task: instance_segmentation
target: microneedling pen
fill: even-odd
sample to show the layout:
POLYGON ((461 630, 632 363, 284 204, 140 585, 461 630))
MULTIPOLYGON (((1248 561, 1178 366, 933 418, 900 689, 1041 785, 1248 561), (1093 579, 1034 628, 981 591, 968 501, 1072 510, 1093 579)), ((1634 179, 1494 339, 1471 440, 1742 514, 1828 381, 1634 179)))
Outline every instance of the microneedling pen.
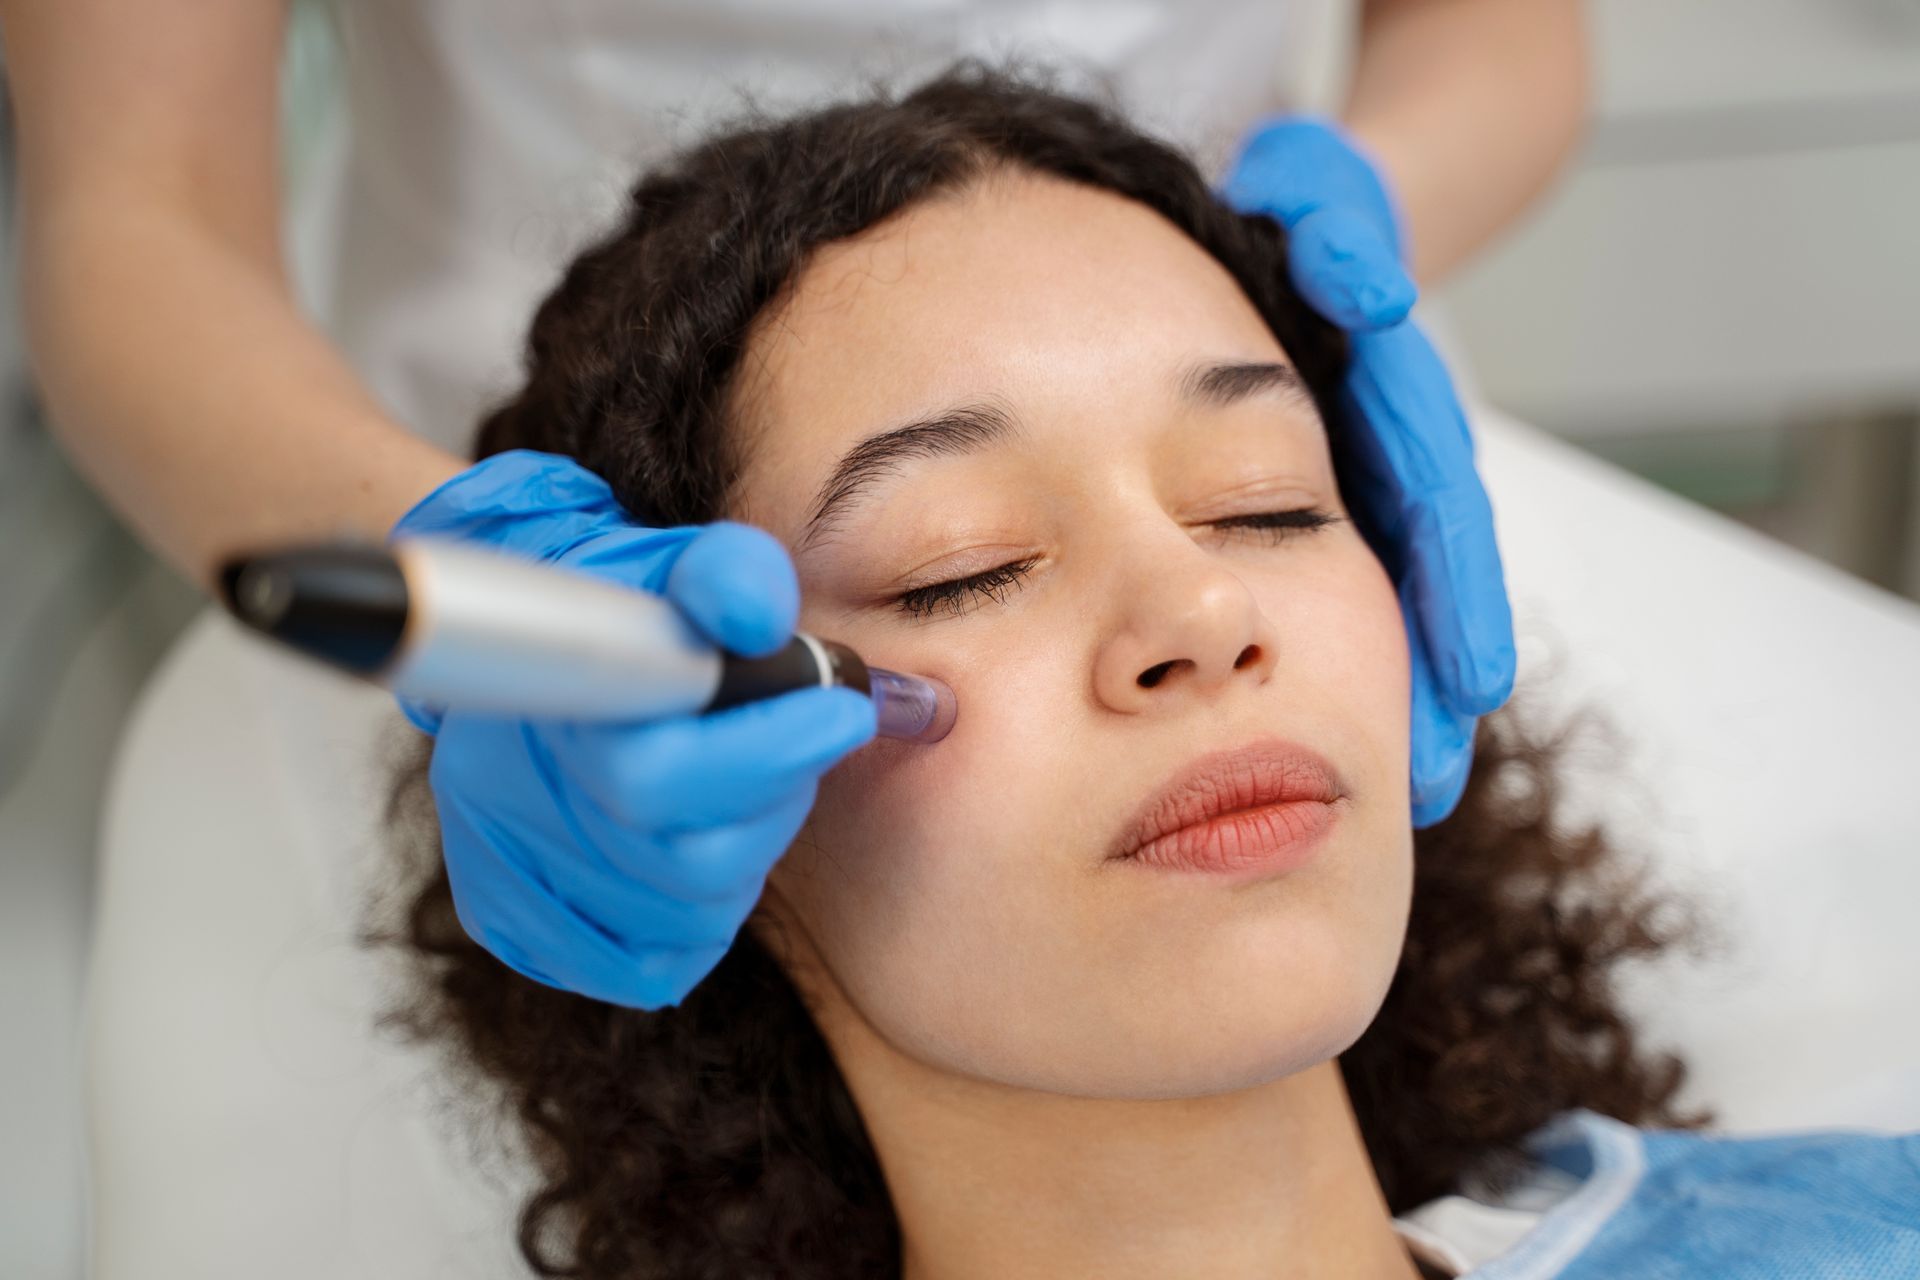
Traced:
POLYGON ((951 730, 958 708, 950 687, 935 679, 868 666, 850 647, 796 631, 782 651, 756 659, 715 647, 667 598, 574 570, 521 559, 456 539, 406 536, 380 546, 352 543, 310 545, 228 559, 219 576, 225 605, 241 622, 314 658, 434 707, 539 717, 642 720, 708 712, 806 687, 843 685, 874 699, 880 735, 923 743, 937 742, 951 730))

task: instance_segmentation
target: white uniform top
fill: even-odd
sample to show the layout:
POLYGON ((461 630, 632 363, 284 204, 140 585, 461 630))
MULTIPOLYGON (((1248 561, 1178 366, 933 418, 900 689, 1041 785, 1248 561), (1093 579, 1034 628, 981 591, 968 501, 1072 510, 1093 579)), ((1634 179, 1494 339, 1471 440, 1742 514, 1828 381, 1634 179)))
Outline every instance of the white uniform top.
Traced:
POLYGON ((1060 69, 1068 89, 1110 87, 1134 119, 1189 148, 1213 177, 1222 173, 1240 133, 1261 115, 1283 109, 1329 109, 1352 25, 1353 0, 917 0, 880 6, 869 0, 648 0, 644 3, 544 0, 505 3, 337 0, 352 125, 344 166, 321 185, 330 227, 317 251, 328 296, 315 300, 322 319, 366 380, 404 424, 464 455, 481 410, 519 383, 518 352, 535 304, 586 240, 615 219, 622 196, 647 163, 752 103, 782 111, 824 100, 870 80, 910 86, 961 54, 1030 59, 1060 69))

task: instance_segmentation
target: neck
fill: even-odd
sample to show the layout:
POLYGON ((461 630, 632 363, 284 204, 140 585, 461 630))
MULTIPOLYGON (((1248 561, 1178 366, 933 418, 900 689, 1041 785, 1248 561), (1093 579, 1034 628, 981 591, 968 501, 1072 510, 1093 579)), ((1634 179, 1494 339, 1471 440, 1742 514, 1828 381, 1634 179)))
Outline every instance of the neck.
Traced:
POLYGON ((1417 1280, 1419 1272, 1395 1230, 1334 1060, 1250 1089, 1205 1097, 1158 1100, 1082 1098, 1018 1089, 941 1072, 896 1051, 842 1004, 824 1027, 874 1143, 904 1235, 903 1280, 1085 1276, 1262 1280, 1300 1274, 1417 1280))

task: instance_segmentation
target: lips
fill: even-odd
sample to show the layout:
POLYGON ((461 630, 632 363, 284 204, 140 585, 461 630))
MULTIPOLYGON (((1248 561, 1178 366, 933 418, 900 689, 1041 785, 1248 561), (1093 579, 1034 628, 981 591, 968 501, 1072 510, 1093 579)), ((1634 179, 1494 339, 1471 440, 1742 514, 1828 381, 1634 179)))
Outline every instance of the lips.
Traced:
MULTIPOLYGON (((1115 842, 1110 858, 1133 858, 1162 838, 1228 814, 1307 802, 1330 805, 1344 797, 1346 789, 1337 771, 1323 756, 1300 744, 1270 737, 1233 749, 1202 756, 1178 772, 1149 799, 1115 842)), ((1280 808, 1275 814, 1299 813, 1280 808)))

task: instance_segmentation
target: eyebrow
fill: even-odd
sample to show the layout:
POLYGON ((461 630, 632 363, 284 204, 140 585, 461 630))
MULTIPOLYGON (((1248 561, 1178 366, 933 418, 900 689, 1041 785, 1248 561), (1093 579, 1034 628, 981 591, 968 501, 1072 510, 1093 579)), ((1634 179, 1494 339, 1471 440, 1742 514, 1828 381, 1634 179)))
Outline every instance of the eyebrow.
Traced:
MULTIPOLYGON (((1025 438, 1025 429, 1015 416, 999 405, 983 402, 946 409, 863 438, 844 455, 819 490, 799 545, 803 549, 829 528, 832 518, 859 504, 866 492, 916 459, 977 453, 1025 438)), ((1301 374, 1292 365, 1261 361, 1225 361, 1194 365, 1178 379, 1178 393, 1184 401, 1205 407, 1225 408, 1262 393, 1276 392, 1306 409, 1315 423, 1320 421, 1317 405, 1301 374)))

